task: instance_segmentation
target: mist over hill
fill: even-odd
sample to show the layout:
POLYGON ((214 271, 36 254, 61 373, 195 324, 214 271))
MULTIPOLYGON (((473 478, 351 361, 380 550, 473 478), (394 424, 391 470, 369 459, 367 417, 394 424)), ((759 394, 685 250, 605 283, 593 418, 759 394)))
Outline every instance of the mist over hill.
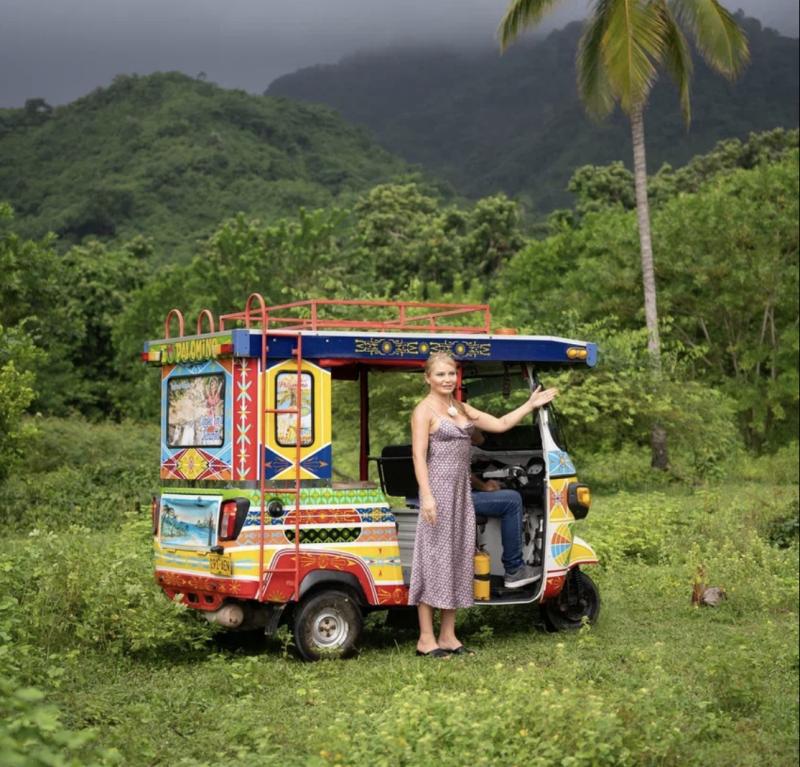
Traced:
POLYGON ((63 246, 90 236, 123 240, 141 233, 151 238, 159 261, 186 259, 199 239, 207 237, 225 217, 241 212, 267 220, 296 213, 299 206, 324 207, 408 171, 408 166, 379 147, 363 129, 352 126, 329 108, 231 90, 177 73, 160 73, 148 76, 118 76, 113 83, 63 107, 52 108, 40 99, 31 99, 23 109, 0 110, 0 199, 12 203, 23 234, 37 237, 54 230, 63 246))
MULTIPOLYGON (((459 193, 474 198, 501 191, 520 199, 534 216, 571 202, 565 186, 576 167, 586 164, 604 164, 620 159, 630 164, 631 151, 628 121, 618 112, 601 124, 588 118, 576 92, 574 59, 582 25, 576 22, 537 41, 516 45, 501 57, 496 50, 449 51, 430 49, 401 49, 363 53, 345 58, 338 65, 309 67, 274 81, 265 93, 334 107, 346 119, 368 128, 385 148, 449 181, 459 193)), ((711 73, 697 56, 693 84, 693 122, 688 132, 683 124, 676 89, 664 77, 654 90, 645 119, 649 169, 652 173, 664 163, 683 165, 694 155, 710 150, 718 140, 778 127, 795 128, 798 123, 798 40, 781 36, 753 19, 738 17, 750 40, 752 62, 739 80, 733 84, 711 73)))

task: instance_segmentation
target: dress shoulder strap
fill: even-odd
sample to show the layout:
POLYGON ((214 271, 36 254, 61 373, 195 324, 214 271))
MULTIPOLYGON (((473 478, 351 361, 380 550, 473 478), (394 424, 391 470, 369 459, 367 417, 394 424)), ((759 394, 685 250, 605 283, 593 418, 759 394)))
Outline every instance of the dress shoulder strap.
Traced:
POLYGON ((443 420, 443 417, 436 412, 427 402, 424 402, 426 408, 431 412, 435 419, 439 422, 443 420))

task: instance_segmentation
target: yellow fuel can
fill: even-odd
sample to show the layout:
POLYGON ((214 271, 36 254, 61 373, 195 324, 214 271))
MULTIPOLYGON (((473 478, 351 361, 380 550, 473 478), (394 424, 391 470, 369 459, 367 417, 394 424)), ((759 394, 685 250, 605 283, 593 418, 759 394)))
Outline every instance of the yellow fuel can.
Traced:
POLYGON ((482 549, 475 553, 474 558, 474 599, 477 601, 484 601, 489 600, 491 595, 490 584, 491 561, 489 553, 482 549))

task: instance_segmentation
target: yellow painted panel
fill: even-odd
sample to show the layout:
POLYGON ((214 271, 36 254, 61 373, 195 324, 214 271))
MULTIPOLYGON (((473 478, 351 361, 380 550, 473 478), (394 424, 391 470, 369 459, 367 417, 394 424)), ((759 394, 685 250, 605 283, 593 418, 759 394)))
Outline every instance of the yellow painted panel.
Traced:
MULTIPOLYGON (((312 383, 312 412, 309 417, 302 412, 305 400, 301 395, 301 416, 306 419, 300 429, 311 426, 311 443, 300 446, 300 462, 331 444, 331 372, 305 360, 301 365, 301 373, 310 375, 312 383)), ((291 408, 296 406, 296 389, 293 380, 297 370, 296 361, 288 360, 269 369, 266 373, 266 409, 271 410, 283 406, 291 408), (276 384, 281 373, 291 376, 284 381, 288 384, 281 389, 281 399, 276 402, 276 384)), ((294 479, 297 449, 294 444, 279 444, 276 433, 279 415, 268 413, 266 420, 266 431, 265 444, 268 449, 289 462, 289 466, 272 479, 294 479)), ((295 418, 294 414, 285 416, 289 424, 282 442, 287 443, 295 439, 293 422, 295 418)), ((318 475, 302 468, 300 473, 302 479, 316 479, 318 475)))
POLYGON ((596 553, 582 538, 574 537, 569 560, 570 564, 574 562, 583 562, 590 561, 595 562, 599 560, 596 553))

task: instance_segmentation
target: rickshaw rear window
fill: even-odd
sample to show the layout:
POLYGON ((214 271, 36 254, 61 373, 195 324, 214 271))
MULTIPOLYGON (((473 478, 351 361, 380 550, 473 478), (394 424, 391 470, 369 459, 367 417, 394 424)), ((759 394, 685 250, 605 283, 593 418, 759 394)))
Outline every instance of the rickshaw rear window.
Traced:
POLYGON ((224 424, 225 378, 224 374, 208 374, 199 376, 180 376, 169 378, 168 383, 167 435, 168 447, 221 447, 224 442, 224 424))
MULTIPOLYGON (((313 377, 308 373, 300 373, 300 380, 300 442, 301 446, 311 445, 314 441, 314 404, 313 377)), ((275 389, 276 407, 278 411, 285 410, 294 411, 297 406, 297 397, 298 381, 296 373, 281 372, 277 376, 275 382, 275 389)), ((289 412, 285 414, 278 413, 275 422, 275 437, 277 444, 283 447, 296 446, 296 432, 298 420, 296 412, 289 412)))

